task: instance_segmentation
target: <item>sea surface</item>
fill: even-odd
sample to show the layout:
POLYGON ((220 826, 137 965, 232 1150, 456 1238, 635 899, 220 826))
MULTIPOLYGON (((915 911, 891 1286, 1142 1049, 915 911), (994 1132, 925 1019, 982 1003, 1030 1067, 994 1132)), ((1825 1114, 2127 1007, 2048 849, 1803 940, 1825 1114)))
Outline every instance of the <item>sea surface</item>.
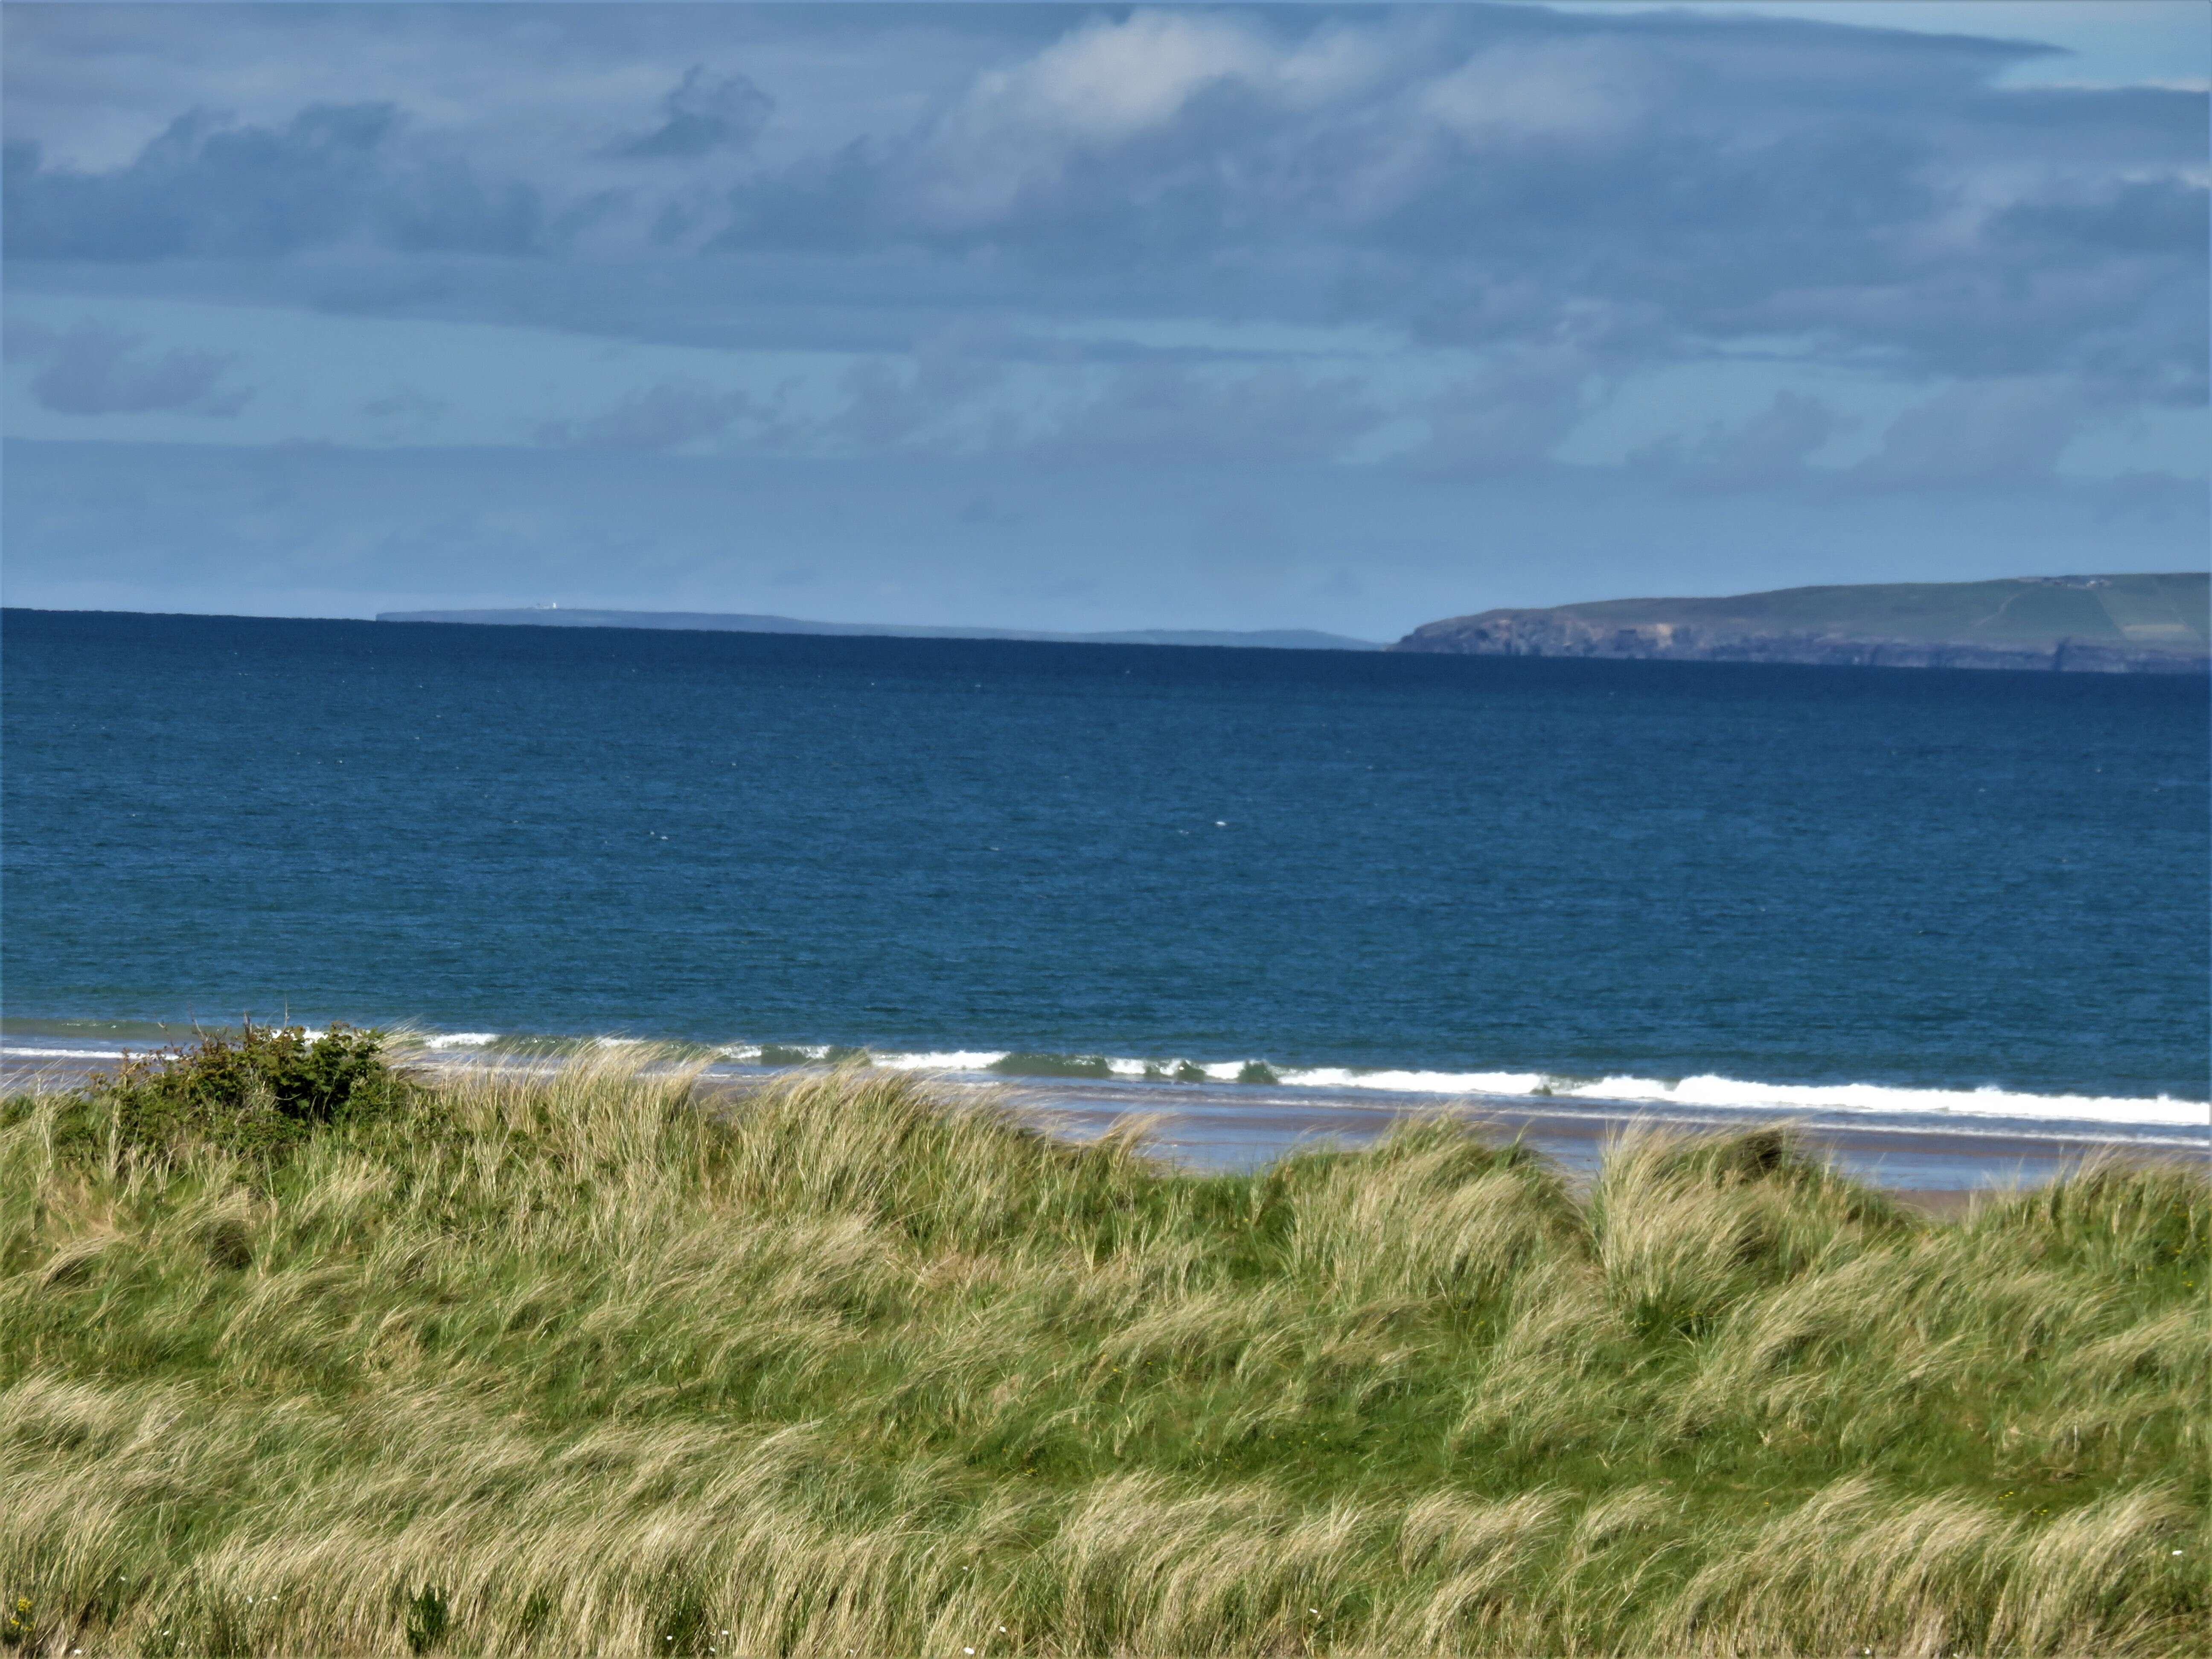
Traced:
POLYGON ((240 1018, 408 1025, 453 1059, 579 1040, 672 1040, 708 1046, 739 1074, 862 1050, 882 1064, 1003 1079, 1067 1102, 1204 1103, 1204 1116, 1471 1098, 1547 1113, 1643 1111, 2099 1134, 2202 1146, 2208 1115, 2209 722, 2202 679, 247 619, 9 611, 1 617, 0 1018, 12 1058, 81 1060, 240 1018))

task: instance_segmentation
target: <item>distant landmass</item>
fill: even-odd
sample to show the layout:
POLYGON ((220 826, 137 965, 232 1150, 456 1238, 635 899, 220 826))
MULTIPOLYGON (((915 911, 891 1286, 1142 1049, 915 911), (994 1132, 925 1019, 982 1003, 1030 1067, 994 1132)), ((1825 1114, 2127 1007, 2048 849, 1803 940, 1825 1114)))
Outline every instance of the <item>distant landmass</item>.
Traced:
POLYGON ((2029 577, 1977 582, 1808 586, 1723 598, 1619 599, 1539 609, 1499 609, 1425 624, 1388 648, 1393 651, 1471 654, 2115 672, 2205 672, 2212 663, 2212 579, 2202 573, 2029 577))
POLYGON ((639 629, 836 635, 1322 650, 1380 650, 1381 643, 1307 629, 1231 631, 1224 630, 1152 629, 1082 634, 981 628, 830 623, 767 615, 564 609, 549 606, 517 609, 379 612, 378 622, 639 629))

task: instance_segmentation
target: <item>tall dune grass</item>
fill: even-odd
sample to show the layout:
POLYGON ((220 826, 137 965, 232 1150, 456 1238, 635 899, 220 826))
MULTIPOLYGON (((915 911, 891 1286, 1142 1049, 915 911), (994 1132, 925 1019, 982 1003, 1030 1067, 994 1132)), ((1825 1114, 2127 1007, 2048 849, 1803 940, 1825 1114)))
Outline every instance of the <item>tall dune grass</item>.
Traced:
POLYGON ((1367 1152, 1305 1152, 1248 1176, 1164 1170, 1126 1137, 1075 1148, 896 1075, 846 1070, 702 1106, 688 1075, 601 1060, 533 1078, 476 1073, 422 1088, 392 1115, 321 1127, 286 1159, 132 1152, 93 1097, 13 1102, 0 1138, 0 1640, 27 1654, 625 1653, 650 1655, 2197 1653, 2207 1637, 2208 1185, 2197 1170, 2103 1164, 1938 1225, 1808 1162, 1781 1133, 1624 1140, 1585 1197, 1535 1158, 1443 1120, 1414 1123, 1367 1152))

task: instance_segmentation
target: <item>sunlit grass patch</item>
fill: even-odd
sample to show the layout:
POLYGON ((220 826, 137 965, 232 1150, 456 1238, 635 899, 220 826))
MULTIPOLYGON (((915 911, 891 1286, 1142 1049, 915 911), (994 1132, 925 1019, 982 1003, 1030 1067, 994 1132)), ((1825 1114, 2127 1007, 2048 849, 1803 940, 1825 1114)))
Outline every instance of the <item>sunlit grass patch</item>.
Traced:
POLYGON ((1989 1200, 1957 1224, 1925 1223, 1806 1158, 1783 1133, 1628 1139, 1582 1197, 1540 1161, 1444 1118, 1414 1122, 1366 1152, 1306 1152, 1252 1174, 1195 1176, 1152 1163, 1130 1135, 1076 1146, 896 1073, 840 1069, 703 1103, 681 1057, 627 1051, 528 1075, 488 1070, 392 1088, 372 1111, 325 1113, 274 1155, 198 1132, 123 1153, 112 1097, 11 1102, 0 1133, 0 1572, 9 1644, 28 1652, 1237 1653, 2195 1652, 2205 1630, 2208 1188, 2197 1170, 2096 1164, 2053 1189, 1989 1200))

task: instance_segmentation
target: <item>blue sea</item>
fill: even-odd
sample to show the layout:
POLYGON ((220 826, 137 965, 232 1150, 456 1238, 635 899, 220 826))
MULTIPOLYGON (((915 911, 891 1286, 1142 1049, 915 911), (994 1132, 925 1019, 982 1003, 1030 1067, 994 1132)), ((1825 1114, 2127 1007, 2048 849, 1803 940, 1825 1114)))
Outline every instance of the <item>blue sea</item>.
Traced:
POLYGON ((2208 698, 2202 679, 415 624, 9 611, 0 621, 5 840, 0 1014, 17 1054, 93 1054, 240 1017, 412 1026, 432 1042, 474 1053, 555 1039, 667 1039, 713 1046, 739 1068, 864 1049, 883 1065, 1024 1078, 1264 1092, 1583 1102, 2187 1129, 2205 1123, 2208 1060, 2208 698))

